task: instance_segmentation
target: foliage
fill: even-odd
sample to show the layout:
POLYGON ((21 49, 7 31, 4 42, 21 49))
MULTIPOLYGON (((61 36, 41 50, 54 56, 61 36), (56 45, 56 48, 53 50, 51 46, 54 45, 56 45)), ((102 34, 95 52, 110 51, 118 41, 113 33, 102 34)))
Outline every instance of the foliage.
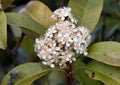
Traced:
POLYGON ((95 61, 91 61, 88 65, 88 67, 90 70, 89 69, 88 73, 90 76, 90 77, 94 78, 93 79, 99 80, 105 83, 105 85, 119 85, 120 81, 119 77, 120 73, 120 71, 119 67, 115 67, 105 64, 95 61), (92 77, 92 75, 94 72, 94 76, 92 77))
MULTIPOLYGON (((51 71, 51 69, 47 69, 42 65, 39 63, 27 63, 23 65, 21 65, 17 67, 13 70, 12 69, 13 72, 18 71, 18 73, 15 79, 15 80, 14 84, 17 85, 22 85, 20 84, 27 85, 25 84, 29 85, 36 79, 45 75, 49 72, 51 71), (28 70, 29 65, 30 67, 28 70)), ((2 85, 7 85, 8 80, 7 79, 9 76, 9 74, 7 75, 6 76, 3 80, 3 81, 2 85)))
POLYGON ((120 49, 120 1, 118 0, 75 0, 77 1, 71 0, 53 0, 51 1, 47 0, 33 1, 29 1, 23 8, 19 8, 19 12, 15 13, 12 12, 12 10, 20 6, 14 6, 16 5, 14 0, 2 0, 1 4, 3 5, 2 12, 0 9, 0 75, 4 75, 4 79, 0 77, 1 83, 1 85, 41 85, 47 85, 49 82, 49 85, 56 85, 54 84, 61 85, 105 85, 120 85, 120 49), (53 12, 53 10, 60 7, 67 6, 71 7, 73 15, 77 20, 78 18, 78 24, 76 25, 79 25, 87 27, 91 34, 92 35, 91 44, 88 49, 88 55, 84 56, 80 54, 75 55, 77 59, 74 63, 70 64, 63 69, 64 68, 57 68, 59 67, 53 68, 45 67, 44 65, 40 64, 40 60, 35 54, 33 50, 34 44, 34 39, 40 36, 42 37, 49 26, 53 25, 56 21, 50 18, 53 12), (16 33, 22 35, 20 36, 16 36, 16 33), (57 77, 60 81, 57 82, 57 77), (10 63, 6 61, 11 61, 10 63), (13 75, 11 75, 11 71, 12 72, 13 75), (18 64, 23 64, 21 65, 18 64), (57 73, 54 72, 56 71, 57 73))
POLYGON ((110 41, 106 42, 101 42, 91 45, 90 49, 89 47, 89 52, 88 57, 92 58, 98 61, 111 65, 116 66, 120 66, 120 62, 119 64, 120 60, 119 58, 120 52, 119 53, 120 44, 117 42, 110 41))
POLYGON ((91 33, 97 23, 98 20, 103 6, 103 0, 98 0, 100 1, 94 0, 95 1, 91 0, 77 0, 75 3, 74 0, 70 0, 69 5, 73 10, 72 9, 73 13, 78 20, 78 24, 84 26, 88 28, 91 33))
POLYGON ((1 35, 0 40, 0 48, 5 49, 5 48, 7 45, 7 35, 6 31, 7 33, 6 24, 6 17, 4 12, 0 12, 0 27, 1 25, 0 33, 0 37, 1 35))

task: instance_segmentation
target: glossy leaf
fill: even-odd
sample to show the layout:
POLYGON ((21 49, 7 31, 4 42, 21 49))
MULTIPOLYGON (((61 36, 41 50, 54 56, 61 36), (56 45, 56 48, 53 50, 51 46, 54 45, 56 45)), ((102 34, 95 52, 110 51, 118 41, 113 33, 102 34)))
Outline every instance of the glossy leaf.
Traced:
POLYGON ((88 57, 89 57, 101 62, 111 65, 116 66, 120 66, 120 43, 119 42, 115 42, 109 41, 107 42, 100 42, 92 45, 90 48, 88 54, 89 52, 88 57))
MULTIPOLYGON (((48 69, 44 67, 44 66, 39 63, 28 63, 18 66, 11 71, 14 72, 18 71, 18 75, 16 77, 13 81, 13 84, 16 85, 31 85, 33 81, 34 81, 39 78, 45 75, 51 71, 51 69, 48 69)), ((9 76, 9 72, 4 78, 1 85, 7 85, 8 80, 9 76)))
POLYGON ((1 49, 5 49, 7 45, 7 26, 6 17, 4 12, 0 12, 0 47, 1 49))
POLYGON ((48 27, 54 22, 52 18, 51 20, 52 11, 47 7, 48 6, 39 1, 31 1, 24 7, 26 8, 24 8, 19 12, 26 14, 32 18, 36 21, 41 24, 47 28, 48 27))
POLYGON ((79 0, 73 1, 75 0, 70 0, 69 5, 72 9, 72 13, 73 13, 76 19, 78 19, 78 25, 80 25, 84 26, 88 28, 91 33, 97 23, 100 16, 101 11, 103 6, 103 0, 79 0))
POLYGON ((82 85, 100 85, 100 82, 92 79, 90 78, 89 77, 86 73, 85 71, 86 65, 85 65, 79 60, 78 60, 74 63, 73 68, 74 75, 73 75, 77 81, 80 81, 78 82, 82 85))
POLYGON ((15 0, 1 0, 1 1, 3 8, 4 9, 10 6, 10 4, 15 0))
POLYGON ((93 61, 89 63, 88 66, 88 67, 90 70, 86 72, 89 74, 90 78, 91 77, 94 79, 99 80, 105 83, 105 85, 120 85, 120 67, 116 67, 104 64, 96 61, 93 61))
POLYGON ((29 17, 23 14, 15 13, 6 13, 7 19, 7 23, 10 25, 16 26, 23 27, 23 29, 30 31, 33 31, 31 32, 38 34, 38 35, 42 34, 40 35, 44 34, 45 30, 44 26, 41 25, 29 17))

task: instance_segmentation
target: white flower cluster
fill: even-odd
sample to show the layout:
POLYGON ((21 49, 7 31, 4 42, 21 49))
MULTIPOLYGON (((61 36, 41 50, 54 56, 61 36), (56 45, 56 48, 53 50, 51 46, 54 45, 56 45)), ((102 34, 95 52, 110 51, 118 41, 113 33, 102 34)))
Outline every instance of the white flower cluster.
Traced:
POLYGON ((75 52, 78 53, 86 55, 88 54, 87 52, 87 48, 90 43, 91 36, 90 35, 87 29, 84 27, 83 26, 75 27, 75 25, 74 23, 78 22, 77 21, 73 16, 71 13, 71 9, 68 7, 65 7, 58 9, 53 13, 52 18, 54 19, 58 19, 58 23, 50 27, 49 27, 44 36, 44 38, 36 38, 35 45, 35 51, 37 52, 37 56, 41 59, 43 64, 52 67, 50 68, 54 68, 56 64, 57 65, 64 67, 68 61, 68 63, 73 63, 71 62, 76 61, 76 58, 74 56, 75 52))
POLYGON ((54 11, 53 15, 51 16, 53 19, 60 20, 64 21, 67 17, 71 22, 76 23, 77 23, 77 21, 73 16, 71 13, 71 8, 67 7, 62 7, 64 8, 60 8, 54 11))

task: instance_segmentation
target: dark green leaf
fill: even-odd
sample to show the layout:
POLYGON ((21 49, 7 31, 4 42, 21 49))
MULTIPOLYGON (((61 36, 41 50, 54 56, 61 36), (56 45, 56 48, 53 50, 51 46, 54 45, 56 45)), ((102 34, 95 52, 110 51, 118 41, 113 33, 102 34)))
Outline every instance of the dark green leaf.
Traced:
POLYGON ((86 66, 79 60, 78 60, 74 63, 73 68, 73 73, 74 71, 75 75, 73 75, 76 79, 77 80, 80 82, 80 85, 100 85, 100 82, 89 78, 90 77, 86 74, 85 70, 86 66))
POLYGON ((106 21, 106 31, 105 36, 106 34, 106 39, 107 39, 112 36, 113 33, 118 29, 120 29, 120 21, 114 18, 107 18, 106 21))
POLYGON ((7 45, 7 28, 6 30, 7 26, 6 17, 4 12, 0 12, 0 47, 1 49, 5 49, 7 45))
POLYGON ((115 66, 120 66, 120 43, 119 42, 115 42, 109 41, 107 42, 101 42, 94 44, 90 47, 88 57, 92 58, 98 61, 103 62, 107 64, 109 64, 115 66))
POLYGON ((120 67, 116 67, 104 64, 96 61, 93 61, 89 63, 88 66, 88 67, 90 70, 86 72, 89 74, 90 78, 91 77, 94 79, 99 80, 105 83, 105 85, 120 85, 120 67))
POLYGON ((21 43, 21 47, 23 48, 27 55, 27 56, 32 57, 33 56, 34 58, 33 54, 34 55, 33 51, 34 53, 34 40, 28 37, 25 37, 21 43))
MULTIPOLYGON (((48 79, 49 83, 49 85, 65 85, 65 77, 64 73, 55 71, 53 71, 48 77, 49 81, 48 79)), ((43 85, 44 85, 44 84, 43 83, 43 85)))
POLYGON ((103 11, 108 14, 112 15, 113 17, 117 19, 120 18, 120 9, 119 0, 104 0, 104 6, 103 11))
MULTIPOLYGON (((44 66, 39 63, 28 63, 18 66, 11 71, 15 72, 18 71, 18 74, 14 80, 13 79, 13 84, 16 85, 31 85, 33 81, 34 81, 39 78, 45 75, 51 71, 53 69, 48 69, 44 67, 44 66)), ((9 72, 4 78, 2 82, 2 85, 7 85, 8 80, 9 76, 9 72)))
POLYGON ((7 23, 10 25, 16 26, 23 27, 23 29, 30 31, 33 31, 31 32, 38 34, 38 35, 42 34, 40 35, 44 34, 45 30, 45 28, 41 25, 29 17, 23 14, 15 13, 6 13, 7 19, 7 23))
POLYGON ((69 5, 72 9, 72 11, 74 15, 78 20, 78 25, 80 25, 84 26, 88 28, 91 33, 97 23, 100 16, 101 11, 103 6, 103 0, 77 0, 73 1, 75 0, 70 0, 69 5))

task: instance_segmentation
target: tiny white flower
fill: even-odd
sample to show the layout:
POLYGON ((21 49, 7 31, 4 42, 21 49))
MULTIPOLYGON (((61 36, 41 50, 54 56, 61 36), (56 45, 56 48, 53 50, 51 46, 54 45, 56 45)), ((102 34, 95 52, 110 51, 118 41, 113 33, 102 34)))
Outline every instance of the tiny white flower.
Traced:
POLYGON ((58 34, 58 37, 62 37, 62 33, 60 31, 58 34))
POLYGON ((70 60, 67 56, 66 59, 66 61, 69 61, 70 60))
POLYGON ((65 20, 65 17, 61 17, 61 20, 65 20))
POLYGON ((71 13, 71 8, 67 7, 62 7, 64 8, 60 8, 53 12, 53 16, 52 14, 51 18, 56 19, 58 19, 59 21, 59 19, 63 21, 64 21, 66 17, 69 17, 72 23, 77 23, 77 21, 73 16, 71 13))
POLYGON ((49 59, 52 59, 52 56, 50 55, 49 54, 47 58, 49 59))
POLYGON ((76 61, 76 58, 74 57, 71 59, 74 61, 76 61))
POLYGON ((66 43, 66 46, 69 47, 70 47, 70 43, 66 43))
POLYGON ((36 37, 35 42, 37 43, 41 43, 38 37, 37 39, 36 37))
POLYGON ((60 50, 60 47, 55 47, 55 50, 58 51, 60 50))
POLYGON ((46 59, 46 55, 42 55, 42 58, 45 59, 46 59))
POLYGON ((88 56, 88 52, 84 52, 85 57, 87 54, 88 56))
POLYGON ((51 63, 55 62, 55 59, 51 59, 50 62, 53 62, 51 63))
POLYGON ((46 61, 42 61, 42 64, 47 65, 47 62, 46 61))
POLYGON ((56 66, 53 64, 51 64, 50 67, 53 68, 56 66))

